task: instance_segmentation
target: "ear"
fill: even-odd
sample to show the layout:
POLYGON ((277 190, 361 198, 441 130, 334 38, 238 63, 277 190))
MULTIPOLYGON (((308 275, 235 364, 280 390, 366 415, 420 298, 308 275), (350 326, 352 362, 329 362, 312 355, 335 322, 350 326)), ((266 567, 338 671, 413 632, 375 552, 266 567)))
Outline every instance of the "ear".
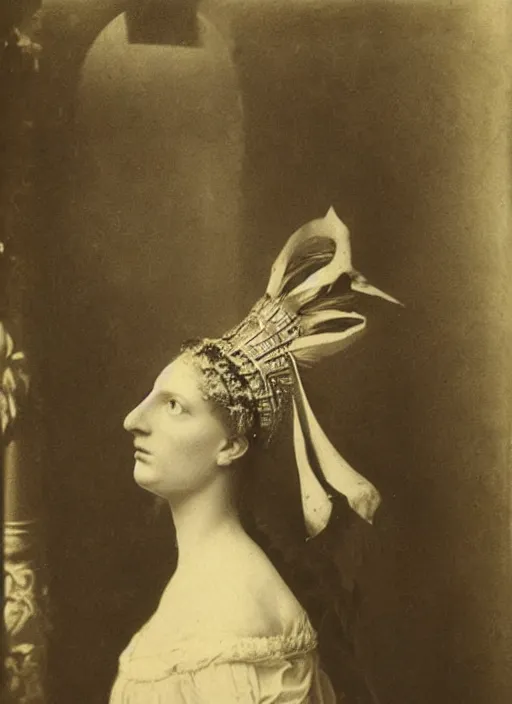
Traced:
POLYGON ((223 446, 217 456, 217 464, 220 466, 227 466, 243 456, 247 452, 249 445, 247 438, 243 435, 235 436, 231 438, 227 438, 223 446))

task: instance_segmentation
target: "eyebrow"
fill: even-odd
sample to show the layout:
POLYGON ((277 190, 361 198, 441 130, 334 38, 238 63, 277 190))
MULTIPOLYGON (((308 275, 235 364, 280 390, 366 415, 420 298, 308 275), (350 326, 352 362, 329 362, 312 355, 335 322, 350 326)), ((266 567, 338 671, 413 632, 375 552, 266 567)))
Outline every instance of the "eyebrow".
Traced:
POLYGON ((153 392, 157 395, 163 397, 170 397, 174 398, 185 405, 192 403, 192 401, 178 392, 170 389, 166 389, 165 387, 159 387, 155 384, 153 387, 153 392))
POLYGON ((176 391, 172 391, 171 389, 164 389, 154 386, 153 391, 159 396, 171 396, 178 401, 185 403, 191 403, 187 398, 176 391))

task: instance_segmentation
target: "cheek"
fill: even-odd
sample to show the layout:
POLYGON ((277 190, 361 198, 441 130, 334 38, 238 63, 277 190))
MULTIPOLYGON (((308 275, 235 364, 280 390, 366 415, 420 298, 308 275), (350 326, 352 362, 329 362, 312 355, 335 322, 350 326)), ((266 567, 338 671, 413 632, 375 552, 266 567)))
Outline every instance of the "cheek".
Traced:
POLYGON ((220 440, 214 433, 191 423, 179 426, 167 436, 159 457, 159 464, 162 470, 171 482, 176 481, 181 483, 194 485, 211 475, 216 469, 216 451, 220 440))

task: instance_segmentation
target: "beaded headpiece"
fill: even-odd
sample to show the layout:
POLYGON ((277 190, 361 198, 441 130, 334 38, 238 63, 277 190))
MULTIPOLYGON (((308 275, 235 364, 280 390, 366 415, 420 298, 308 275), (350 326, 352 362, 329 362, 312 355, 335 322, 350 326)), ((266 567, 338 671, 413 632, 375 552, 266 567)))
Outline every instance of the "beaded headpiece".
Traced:
POLYGON ((326 437, 311 409, 300 378, 299 367, 313 364, 319 359, 343 350, 366 326, 366 317, 351 310, 350 306, 354 293, 363 293, 398 303, 395 299, 372 286, 352 265, 348 230, 331 207, 324 218, 314 220, 297 230, 289 239, 274 263, 265 294, 254 306, 241 323, 218 339, 205 339, 196 344, 196 350, 213 352, 222 369, 217 365, 232 406, 245 408, 246 413, 254 415, 259 433, 268 444, 271 440, 289 402, 293 404, 294 442, 306 528, 312 538, 327 526, 332 510, 330 498, 311 467, 309 453, 313 452, 319 470, 328 484, 346 497, 351 507, 364 519, 371 522, 380 502, 380 496, 376 488, 345 461, 326 437), (341 284, 341 295, 334 293, 334 283, 341 284))

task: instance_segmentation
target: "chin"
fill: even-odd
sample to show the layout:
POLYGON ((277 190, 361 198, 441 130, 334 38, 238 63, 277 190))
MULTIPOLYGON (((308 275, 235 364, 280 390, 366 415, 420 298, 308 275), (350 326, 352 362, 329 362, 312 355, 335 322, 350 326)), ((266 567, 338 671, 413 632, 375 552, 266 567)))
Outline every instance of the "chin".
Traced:
POLYGON ((165 483, 152 466, 142 462, 136 462, 133 473, 133 477, 136 484, 141 488, 159 497, 168 501, 175 495, 181 495, 187 492, 175 487, 170 487, 165 483))
POLYGON ((140 462, 136 462, 133 473, 134 480, 138 486, 146 490, 156 493, 155 488, 158 483, 158 479, 154 470, 146 464, 140 462))

